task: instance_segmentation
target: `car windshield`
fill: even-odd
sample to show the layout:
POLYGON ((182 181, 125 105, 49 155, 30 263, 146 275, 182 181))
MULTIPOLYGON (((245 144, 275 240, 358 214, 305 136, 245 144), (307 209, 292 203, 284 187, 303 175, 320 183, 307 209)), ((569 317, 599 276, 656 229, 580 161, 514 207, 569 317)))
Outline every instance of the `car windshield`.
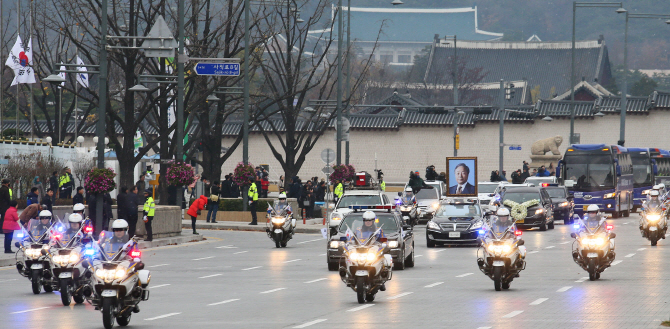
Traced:
POLYGON ((506 192, 504 195, 503 200, 510 200, 520 204, 527 201, 540 199, 540 196, 538 192, 506 192))
POLYGON ((480 206, 472 204, 466 205, 442 204, 435 213, 435 217, 449 218, 454 217, 476 217, 481 215, 480 206))
POLYGON ((636 187, 651 186, 651 176, 652 170, 650 161, 649 156, 646 152, 631 152, 631 159, 633 166, 633 172, 634 186, 636 187))
POLYGON ((478 184, 478 193, 482 193, 489 194, 494 193, 498 185, 496 184, 480 184, 482 183, 478 184))
POLYGON ((561 188, 547 188, 546 190, 551 198, 567 198, 566 192, 565 189, 561 188))
POLYGON ((379 195, 346 195, 341 198, 338 204, 338 208, 347 208, 353 205, 381 205, 381 199, 379 195))
POLYGON ((424 200, 439 199, 438 195, 437 194, 437 190, 433 188, 434 189, 429 188, 425 188, 420 190, 419 190, 416 195, 416 199, 419 200, 424 200))
POLYGON ((574 189, 581 191, 594 191, 608 189, 612 189, 614 176, 613 169, 613 161, 610 155, 569 155, 565 157, 565 179, 575 181, 574 189))
MULTIPOLYGON (((349 228, 355 233, 358 229, 362 227, 363 223, 362 213, 354 213, 345 217, 340 226, 339 232, 346 233, 347 228, 349 228)), ((397 227, 396 221, 393 215, 386 213, 388 214, 377 214, 377 219, 375 223, 376 228, 382 227, 382 230, 387 234, 390 232, 394 232, 398 230, 398 225, 397 227)))

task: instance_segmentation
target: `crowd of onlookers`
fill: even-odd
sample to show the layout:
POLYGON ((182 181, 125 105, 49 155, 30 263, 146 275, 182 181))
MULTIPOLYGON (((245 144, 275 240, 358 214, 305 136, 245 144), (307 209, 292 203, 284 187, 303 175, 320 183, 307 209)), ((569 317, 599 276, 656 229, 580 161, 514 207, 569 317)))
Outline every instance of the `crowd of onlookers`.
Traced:
MULTIPOLYGON (((533 168, 531 172, 529 165, 526 161, 523 161, 523 165, 522 169, 518 169, 513 172, 510 177, 513 184, 520 184, 525 182, 526 178, 533 176, 542 177, 556 176, 555 169, 551 163, 548 168, 543 165, 538 168, 533 168)), ((491 172, 490 181, 493 182, 497 182, 501 181, 508 182, 507 176, 507 172, 503 169, 502 174, 497 170, 491 172)))

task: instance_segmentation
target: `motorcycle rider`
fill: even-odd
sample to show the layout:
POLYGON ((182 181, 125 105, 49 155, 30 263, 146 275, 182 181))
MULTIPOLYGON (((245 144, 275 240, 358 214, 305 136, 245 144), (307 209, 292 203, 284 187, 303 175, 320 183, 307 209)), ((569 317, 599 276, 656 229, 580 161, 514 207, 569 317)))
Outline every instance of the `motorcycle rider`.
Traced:
POLYGON ((125 245, 129 240, 127 236, 128 224, 124 219, 118 219, 113 222, 112 226, 113 234, 109 241, 110 245, 112 251, 117 251, 125 245))
MULTIPOLYGON (((375 224, 377 218, 376 214, 372 211, 367 210, 363 215, 363 225, 358 228, 356 234, 359 239, 363 239, 365 240, 369 238, 373 234, 377 231, 376 222, 375 224)), ((377 234, 377 239, 384 237, 383 229, 377 234)))
POLYGON ((85 219, 85 207, 82 203, 78 203, 73 206, 73 214, 80 214, 83 220, 84 217, 85 219))
MULTIPOLYGON (((658 190, 651 190, 648 195, 648 200, 644 202, 642 207, 646 211, 653 211, 653 210, 662 208, 662 202, 660 194, 658 190)), ((642 222, 640 222, 639 227, 639 228, 642 232, 643 228, 642 222)), ((645 235, 644 230, 642 234, 643 238, 645 235)))
MULTIPOLYGON (((504 207, 500 207, 496 212, 496 216, 492 220, 492 227, 495 231, 499 232, 503 232, 507 231, 502 238, 505 239, 509 239, 518 240, 519 242, 523 241, 520 237, 515 236, 516 227, 514 222, 510 215, 510 210, 504 207)), ((526 255, 526 248, 524 245, 518 246, 520 254, 520 259, 524 260, 526 255)), ((523 261, 516 263, 516 266, 519 268, 523 267, 523 261)), ((515 277, 519 277, 518 273, 515 277)))
POLYGON ((43 235, 51 226, 52 214, 50 211, 46 210, 42 210, 38 215, 39 219, 39 223, 32 228, 31 229, 31 233, 33 237, 37 238, 43 235))
POLYGON ((592 204, 587 207, 587 213, 585 217, 585 223, 589 228, 593 228, 598 227, 598 229, 595 233, 601 232, 605 230, 605 226, 601 224, 605 223, 606 217, 599 213, 599 205, 592 204))
POLYGON ((285 210, 291 219, 292 231, 296 226, 296 222, 292 215, 292 208, 287 201, 287 197, 285 193, 281 193, 278 198, 278 201, 274 209, 272 205, 268 205, 267 216, 270 217, 272 213, 273 209, 276 214, 282 214, 285 210))
POLYGON ((405 190, 404 192, 405 192, 402 198, 403 204, 407 205, 411 205, 416 204, 416 200, 412 188, 408 186, 405 190))
POLYGON ((68 241, 73 238, 74 238, 77 233, 78 233, 81 227, 81 224, 83 220, 81 214, 77 213, 72 213, 68 218, 69 226, 70 226, 63 234, 63 241, 68 241))

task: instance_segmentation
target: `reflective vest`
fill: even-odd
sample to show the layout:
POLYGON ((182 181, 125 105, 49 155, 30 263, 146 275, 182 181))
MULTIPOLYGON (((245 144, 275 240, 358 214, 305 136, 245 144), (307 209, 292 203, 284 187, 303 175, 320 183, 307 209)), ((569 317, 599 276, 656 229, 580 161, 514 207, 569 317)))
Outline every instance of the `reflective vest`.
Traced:
POLYGON ((151 217, 155 215, 155 206, 154 199, 150 196, 149 196, 144 204, 143 209, 143 211, 147 213, 147 216, 151 217))
POLYGON ((249 200, 253 201, 257 201, 259 196, 258 194, 257 187, 255 183, 252 183, 249 188, 248 193, 249 200))
POLYGON ((8 188, 9 191, 10 201, 13 197, 13 192, 11 188, 8 188))
POLYGON ((380 185, 381 191, 385 191, 385 181, 382 181, 380 185))
POLYGON ((66 173, 59 177, 59 187, 63 187, 65 184, 70 183, 71 179, 70 180, 70 175, 69 175, 66 173))
POLYGON ((339 198, 341 198, 343 194, 343 187, 342 183, 340 183, 335 187, 334 194, 339 198))

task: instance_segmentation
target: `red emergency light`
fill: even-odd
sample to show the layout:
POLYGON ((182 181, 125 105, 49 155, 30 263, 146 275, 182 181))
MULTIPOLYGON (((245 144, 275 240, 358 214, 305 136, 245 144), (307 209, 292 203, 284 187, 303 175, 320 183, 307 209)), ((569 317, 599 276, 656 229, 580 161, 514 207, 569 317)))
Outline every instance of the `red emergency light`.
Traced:
POLYGON ((522 231, 518 230, 517 230, 514 232, 515 236, 520 236, 522 235, 522 231))
POLYGON ((606 226, 606 230, 612 230, 614 227, 614 225, 612 224, 607 224, 606 226))
POLYGON ((87 233, 92 233, 93 231, 93 227, 91 226, 88 226, 84 227, 84 232, 87 233))
POLYGON ((541 186, 544 187, 548 187, 549 185, 549 183, 542 183, 541 186))
POLYGON ((60 234, 54 234, 52 237, 52 238, 57 240, 62 238, 62 235, 60 234))
POLYGON ((140 258, 141 254, 141 251, 137 250, 133 250, 130 252, 130 256, 133 258, 140 258))

